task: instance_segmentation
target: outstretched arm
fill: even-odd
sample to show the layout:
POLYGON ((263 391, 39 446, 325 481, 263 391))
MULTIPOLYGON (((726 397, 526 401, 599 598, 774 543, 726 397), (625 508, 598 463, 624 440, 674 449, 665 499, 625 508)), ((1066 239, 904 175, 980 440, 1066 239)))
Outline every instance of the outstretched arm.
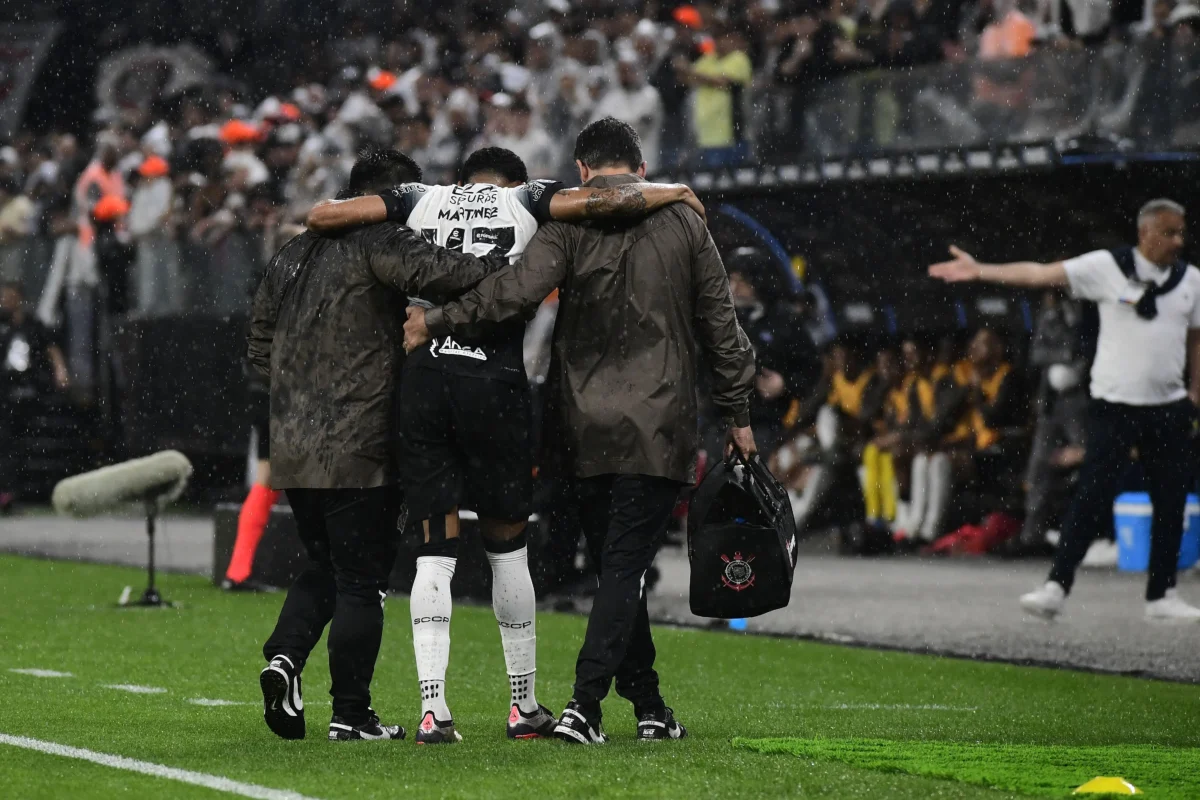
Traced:
POLYGON ((307 216, 306 225, 316 233, 327 233, 343 229, 383 222, 387 219, 387 208, 382 196, 372 195, 343 200, 333 200, 321 202, 312 208, 307 216))
POLYGON ((1046 264, 1032 262, 1017 262, 1005 264, 994 264, 980 263, 969 254, 952 245, 949 252, 955 257, 951 260, 931 265, 928 270, 929 275, 948 283, 969 282, 973 281, 1027 288, 1064 288, 1068 286, 1068 277, 1062 261, 1046 264))
POLYGON ((583 187, 559 190, 550 200, 550 215, 556 220, 569 222, 608 217, 635 217, 644 215, 676 202, 685 203, 705 219, 705 208, 689 187, 682 184, 631 183, 607 188, 583 187))

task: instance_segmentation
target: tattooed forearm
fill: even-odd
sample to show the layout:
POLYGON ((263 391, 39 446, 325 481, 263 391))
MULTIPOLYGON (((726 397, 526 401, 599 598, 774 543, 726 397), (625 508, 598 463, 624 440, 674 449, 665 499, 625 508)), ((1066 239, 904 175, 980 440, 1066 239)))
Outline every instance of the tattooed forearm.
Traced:
POLYGON ((639 186, 634 184, 626 184, 604 189, 587 198, 585 209, 589 217, 608 216, 637 216, 645 213, 648 206, 646 198, 639 186))

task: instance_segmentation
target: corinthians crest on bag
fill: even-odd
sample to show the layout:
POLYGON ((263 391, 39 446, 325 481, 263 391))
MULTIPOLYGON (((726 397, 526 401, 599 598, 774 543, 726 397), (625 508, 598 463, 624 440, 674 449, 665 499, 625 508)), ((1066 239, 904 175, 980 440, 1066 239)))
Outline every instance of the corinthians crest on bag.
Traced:
POLYGON ((795 564, 796 540, 794 519, 786 492, 756 454, 747 461, 735 452, 733 457, 715 465, 699 486, 690 502, 688 525, 688 549, 691 566, 690 603, 692 612, 700 616, 729 619, 755 616, 786 606, 789 602, 795 564))

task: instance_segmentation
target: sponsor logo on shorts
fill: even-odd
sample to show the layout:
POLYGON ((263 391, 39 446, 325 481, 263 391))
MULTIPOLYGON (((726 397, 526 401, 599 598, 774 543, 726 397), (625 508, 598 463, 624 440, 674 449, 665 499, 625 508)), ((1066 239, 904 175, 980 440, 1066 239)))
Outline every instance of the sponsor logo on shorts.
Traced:
POLYGON ((487 362, 487 356, 481 348, 462 345, 456 342, 449 336, 440 342, 435 338, 430 341, 430 352, 434 359, 444 355, 465 357, 487 362))
POLYGON ((529 621, 514 623, 510 623, 502 621, 498 623, 500 628, 519 629, 523 629, 531 626, 534 622, 529 621))
POLYGON ((413 618, 413 624, 432 623, 450 623, 450 617, 437 615, 435 616, 417 617, 413 618))

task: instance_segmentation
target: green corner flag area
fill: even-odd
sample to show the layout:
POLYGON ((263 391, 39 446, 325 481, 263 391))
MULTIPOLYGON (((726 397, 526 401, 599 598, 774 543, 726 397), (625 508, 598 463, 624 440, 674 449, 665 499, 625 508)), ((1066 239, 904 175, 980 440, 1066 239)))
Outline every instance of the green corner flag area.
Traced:
MULTIPOLYGON (((608 745, 576 748, 556 741, 513 742, 505 738, 508 686, 495 620, 489 608, 455 608, 447 699, 464 742, 446 747, 417 747, 411 742, 328 742, 325 729, 330 713, 324 644, 318 647, 304 674, 308 739, 292 743, 275 738, 264 725, 258 680, 262 643, 279 611, 282 595, 222 594, 201 578, 168 576, 160 583, 174 609, 116 609, 115 602, 125 585, 139 586, 143 576, 138 570, 2 557, 0 567, 0 796, 7 798, 395 798, 414 792, 423 797, 678 797, 979 798, 1070 796, 1075 788, 1099 776, 1121 777, 1151 798, 1200 798, 1200 686, 903 654, 700 630, 660 628, 655 634, 665 697, 690 732, 684 741, 638 742, 631 707, 613 695, 603 706, 608 745)), ((387 599, 384 641, 372 687, 374 706, 385 720, 414 728, 420 712, 406 597, 387 599)), ((544 613, 538 617, 538 697, 557 711, 569 699, 584 618, 544 613)))

